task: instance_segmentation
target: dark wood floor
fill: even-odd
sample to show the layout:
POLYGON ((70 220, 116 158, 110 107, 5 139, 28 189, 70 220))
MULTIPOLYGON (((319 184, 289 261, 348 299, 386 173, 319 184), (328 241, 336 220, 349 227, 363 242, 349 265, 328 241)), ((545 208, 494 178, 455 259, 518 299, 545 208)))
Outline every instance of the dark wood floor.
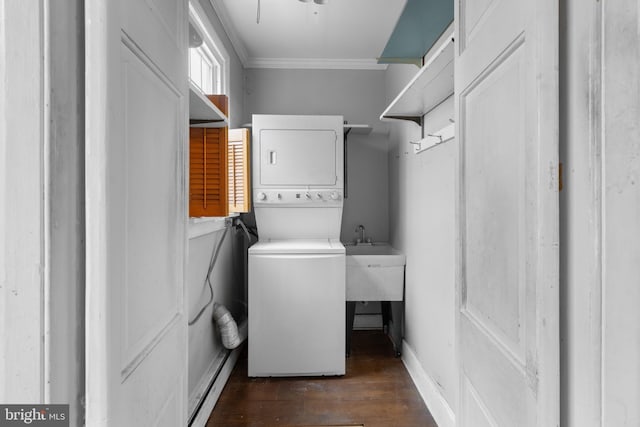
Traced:
POLYGON ((246 352, 239 360, 208 422, 207 427, 261 426, 339 426, 392 427, 437 427, 400 359, 395 357, 391 343, 381 331, 355 331, 353 337, 351 357, 347 359, 345 377, 265 378, 247 378, 246 352))

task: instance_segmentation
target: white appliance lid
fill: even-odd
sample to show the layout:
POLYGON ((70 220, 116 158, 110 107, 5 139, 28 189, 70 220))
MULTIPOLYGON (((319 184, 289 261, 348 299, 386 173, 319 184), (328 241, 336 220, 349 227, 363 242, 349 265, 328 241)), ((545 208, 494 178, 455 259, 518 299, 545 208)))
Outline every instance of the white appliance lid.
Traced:
POLYGON ((290 239, 286 240, 260 241, 253 245, 249 249, 249 253, 254 254, 307 254, 323 254, 325 253, 340 254, 345 254, 345 248, 342 243, 336 240, 322 239, 290 239))

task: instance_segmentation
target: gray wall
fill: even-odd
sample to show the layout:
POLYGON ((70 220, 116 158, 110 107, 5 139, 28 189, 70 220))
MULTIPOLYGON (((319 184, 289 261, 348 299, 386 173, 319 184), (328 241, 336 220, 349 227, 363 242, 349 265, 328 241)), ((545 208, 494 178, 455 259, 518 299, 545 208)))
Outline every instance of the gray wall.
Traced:
POLYGON ((384 91, 384 71, 372 70, 309 70, 287 69, 246 69, 245 74, 245 121, 250 123, 252 114, 309 114, 342 115, 348 123, 373 125, 373 132, 368 135, 349 135, 347 139, 348 179, 348 195, 344 205, 341 240, 350 241, 355 238, 355 227, 360 224, 366 226, 367 234, 377 241, 388 241, 388 225, 387 170, 386 153, 387 147, 386 126, 378 120, 385 106, 384 91))
MULTIPOLYGON (((421 128, 414 123, 397 121, 391 125, 390 139, 392 146, 388 157, 390 176, 389 190, 390 198, 390 233, 392 245, 406 254, 405 292, 405 341, 412 349, 426 374, 455 414, 458 384, 455 346, 455 227, 455 168, 456 144, 455 140, 416 154, 409 142, 421 139, 421 128)), ((387 100, 393 99, 404 85, 418 71, 415 66, 394 65, 387 68, 387 100)), ((453 117, 453 105, 451 97, 425 119, 425 130, 430 131, 429 126, 442 121, 436 115, 453 117)))

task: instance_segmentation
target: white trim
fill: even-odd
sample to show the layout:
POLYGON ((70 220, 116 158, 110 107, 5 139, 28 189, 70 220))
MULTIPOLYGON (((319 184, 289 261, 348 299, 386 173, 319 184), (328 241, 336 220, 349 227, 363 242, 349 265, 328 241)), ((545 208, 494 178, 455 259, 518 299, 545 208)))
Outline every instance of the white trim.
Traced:
POLYGON ((214 55, 222 59, 222 93, 228 95, 230 87, 230 57, 226 49, 224 44, 218 35, 210 22, 206 13, 200 4, 196 1, 189 1, 189 19, 196 24, 198 28, 204 32, 203 37, 204 41, 212 51, 214 55))
POLYGON ((232 213, 227 217, 190 217, 188 224, 188 239, 192 239, 207 235, 224 229, 227 225, 227 219, 240 216, 236 213, 232 213))
MULTIPOLYGON (((204 397, 204 401, 193 420, 188 427, 204 427, 208 420, 236 364, 244 344, 243 344, 233 350, 227 359, 220 371, 207 395, 204 397)), ((248 331, 248 321, 245 319, 238 327, 240 336, 243 342, 246 340, 248 331)))
MULTIPOLYGON (((195 415, 198 410, 198 406, 207 396, 211 383, 214 379, 218 370, 222 371, 222 368, 229 358, 230 354, 227 349, 222 349, 214 359, 213 357, 208 367, 201 376, 200 380, 188 397, 188 411, 189 417, 195 415)), ((216 389, 215 384, 211 389, 216 389)))
POLYGON ((85 415, 86 425, 95 426, 107 426, 113 414, 109 414, 109 395, 110 383, 109 372, 115 361, 108 358, 110 333, 107 317, 107 309, 110 295, 107 280, 107 221, 105 209, 106 199, 106 164, 108 157, 106 151, 111 133, 107 126, 108 111, 106 106, 111 97, 107 89, 109 77, 108 68, 109 53, 108 48, 108 38, 111 15, 107 2, 90 2, 85 2, 85 66, 86 70, 85 93, 85 236, 86 247, 85 344, 85 394, 86 398, 85 415))
POLYGON ((439 427, 453 427, 456 425, 455 414, 440 391, 435 382, 423 368, 414 351, 408 343, 403 340, 403 353, 402 360, 407 370, 431 414, 439 427))
POLYGON ((31 0, 18 2, 0 1, 0 22, 4 29, 0 33, 0 136, 0 168, 2 175, 0 182, 0 314, 0 403, 38 403, 44 400, 46 391, 45 316, 45 231, 45 162, 46 112, 45 83, 47 70, 44 63, 45 38, 44 31, 45 10, 43 2, 31 0))
POLYGON ((189 427, 203 427, 206 425, 209 418, 236 364, 239 357, 241 347, 240 347, 233 350, 227 360, 224 364, 219 374, 205 398, 204 402, 193 420, 189 425, 189 427))
POLYGON ((51 275, 51 210, 51 137, 52 133, 51 126, 51 57, 50 0, 45 0, 41 3, 42 23, 42 63, 43 77, 42 81, 43 119, 43 156, 41 160, 41 166, 43 173, 43 226, 43 297, 42 301, 43 333, 43 381, 44 385, 43 396, 44 402, 52 402, 52 385, 53 381, 52 368, 51 319, 53 315, 51 291, 52 280, 51 275))
POLYGON ((209 0, 223 27, 233 47, 243 66, 246 68, 249 61, 249 56, 245 46, 239 37, 234 25, 233 24, 229 14, 223 2, 213 0, 209 0))
POLYGON ((347 70, 386 70, 389 64, 378 64, 376 59, 343 59, 321 58, 308 59, 292 58, 249 58, 244 66, 247 68, 260 68, 283 69, 324 69, 347 70))

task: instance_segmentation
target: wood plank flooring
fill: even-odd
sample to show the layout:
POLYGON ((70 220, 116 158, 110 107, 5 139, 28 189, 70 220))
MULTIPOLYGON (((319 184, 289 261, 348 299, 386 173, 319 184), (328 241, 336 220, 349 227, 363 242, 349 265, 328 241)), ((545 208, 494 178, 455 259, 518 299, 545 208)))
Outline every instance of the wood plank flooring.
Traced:
POLYGON ((397 427, 437 427, 400 359, 395 357, 391 343, 381 331, 355 331, 353 335, 351 357, 347 359, 345 377, 261 378, 248 378, 246 353, 240 358, 207 423, 207 427, 219 427, 254 426, 259 427, 282 426, 300 426, 309 427, 332 426, 397 427))

